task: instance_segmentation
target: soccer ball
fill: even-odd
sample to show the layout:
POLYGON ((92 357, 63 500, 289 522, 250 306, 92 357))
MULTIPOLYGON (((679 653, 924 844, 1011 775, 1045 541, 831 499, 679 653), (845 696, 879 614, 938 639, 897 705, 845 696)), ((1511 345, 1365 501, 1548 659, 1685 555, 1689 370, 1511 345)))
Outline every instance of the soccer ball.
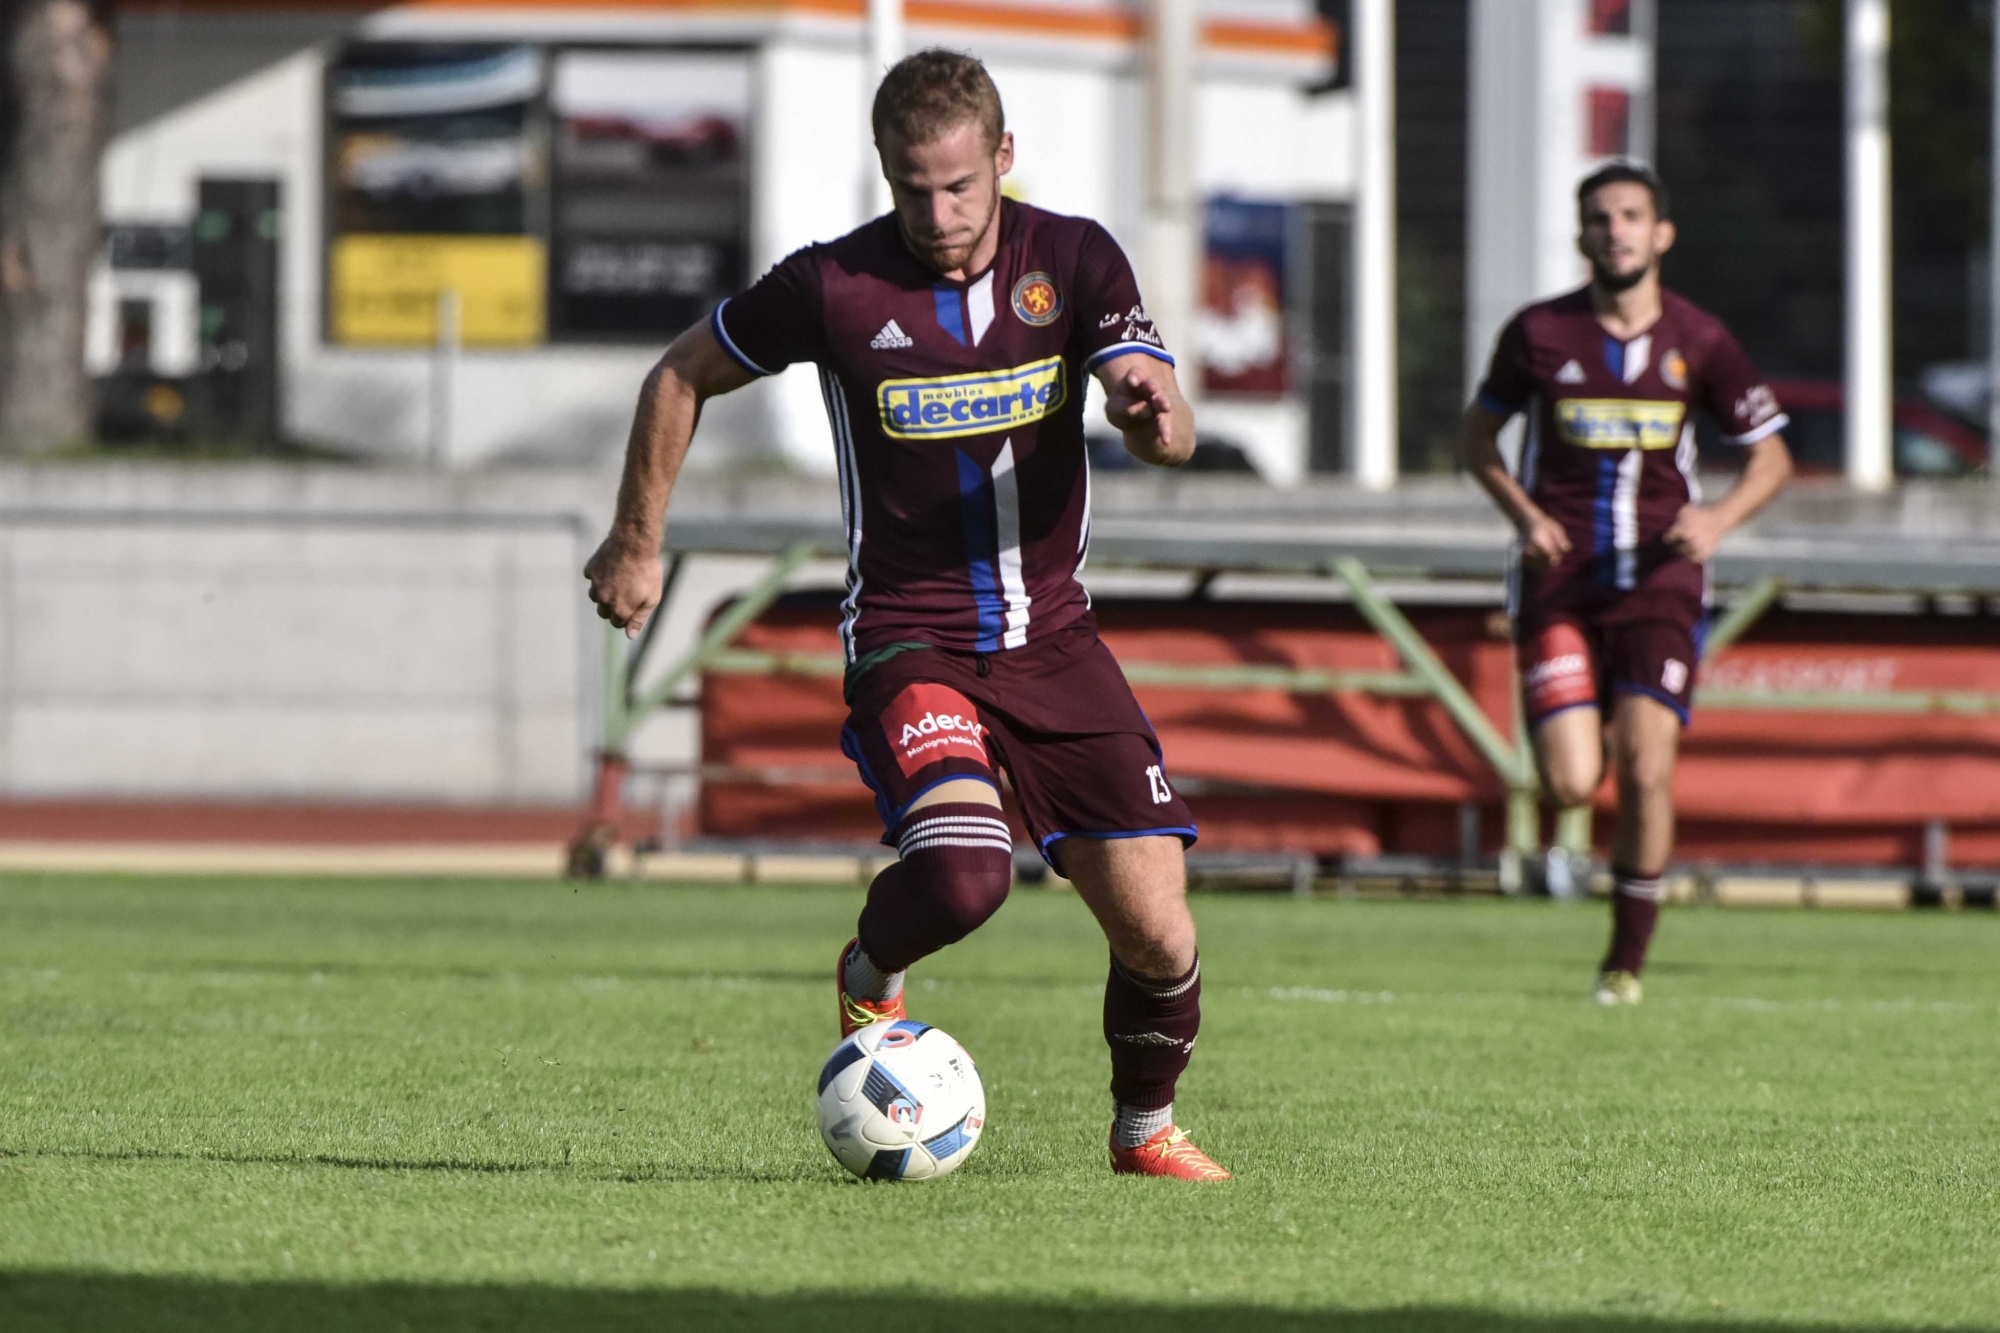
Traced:
POLYGON ((856 1031, 836 1047, 819 1073, 816 1109, 822 1138, 836 1159, 856 1176, 870 1180, 917 1180, 943 1177, 958 1167, 976 1147, 985 1119, 984 1089, 972 1060, 956 1040, 935 1027, 908 1020, 872 1024, 856 1031))

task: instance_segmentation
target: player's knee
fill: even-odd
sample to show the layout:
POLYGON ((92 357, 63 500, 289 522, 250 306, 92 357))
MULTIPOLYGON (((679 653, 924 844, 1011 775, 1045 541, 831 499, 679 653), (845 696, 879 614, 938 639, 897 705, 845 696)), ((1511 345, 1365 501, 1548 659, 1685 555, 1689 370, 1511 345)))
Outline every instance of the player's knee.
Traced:
POLYGON ((980 804, 954 803, 927 807, 910 815, 898 829, 896 841, 907 872, 921 882, 941 926, 958 939, 976 929, 995 913, 1007 896, 1012 884, 1012 835, 998 809, 980 804))
POLYGON ((1193 920, 1184 913, 1179 919, 1151 922, 1134 933, 1125 943, 1126 962, 1134 970, 1149 977, 1173 977, 1185 971, 1196 955, 1197 949, 1193 920))
POLYGON ((1547 775, 1547 790, 1550 801, 1559 808, 1569 808, 1588 804, 1593 798, 1601 780, 1601 774, 1597 772, 1585 774, 1570 770, 1558 770, 1547 775))
POLYGON ((1622 751, 1617 758, 1617 780, 1621 797, 1645 797, 1665 794, 1671 789, 1675 759, 1671 752, 1661 752, 1645 748, 1635 748, 1622 751))
POLYGON ((988 850, 958 858, 938 876, 937 885, 940 905, 946 917, 961 937, 977 929, 996 912, 1009 894, 1012 880, 1012 854, 988 850))

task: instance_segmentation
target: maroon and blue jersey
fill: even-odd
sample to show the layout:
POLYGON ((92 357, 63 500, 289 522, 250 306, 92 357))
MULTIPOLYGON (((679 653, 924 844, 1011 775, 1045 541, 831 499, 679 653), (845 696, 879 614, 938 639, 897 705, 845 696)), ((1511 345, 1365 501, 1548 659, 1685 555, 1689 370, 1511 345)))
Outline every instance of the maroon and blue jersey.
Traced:
POLYGON ((1691 411, 1700 408, 1718 424, 1726 442, 1748 446, 1783 429, 1788 420, 1768 385, 1721 321, 1671 291, 1664 291, 1662 315, 1645 333, 1621 342, 1598 322, 1588 288, 1523 308, 1504 328, 1477 398, 1481 405, 1504 419, 1525 411, 1527 426, 1517 478, 1538 506, 1566 530, 1572 553, 1557 567, 1523 577, 1519 589, 1520 606, 1593 603, 1641 592, 1672 600, 1706 595, 1703 570, 1672 551, 1662 539, 1685 504, 1700 500, 1691 411))
POLYGON ((997 653, 1043 638, 1084 615, 1089 601, 1076 576, 1088 550, 1090 494, 1083 421, 1085 376, 1106 360, 1137 351, 1172 362, 1142 304, 1130 264, 1098 223, 1002 201, 998 252, 990 268, 968 281, 941 278, 908 253, 893 215, 879 217, 838 240, 797 250, 746 291, 716 307, 711 324, 724 349, 749 373, 766 376, 802 360, 817 364, 836 451, 849 562, 840 636, 849 661, 889 642, 917 641, 956 651, 997 653))

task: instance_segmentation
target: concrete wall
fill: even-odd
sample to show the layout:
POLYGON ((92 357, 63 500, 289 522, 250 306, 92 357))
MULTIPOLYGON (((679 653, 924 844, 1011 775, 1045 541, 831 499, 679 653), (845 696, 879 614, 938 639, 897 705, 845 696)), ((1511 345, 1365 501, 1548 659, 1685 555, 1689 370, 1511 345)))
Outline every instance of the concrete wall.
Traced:
MULTIPOLYGON (((332 467, 0 464, 0 797, 87 795, 514 802, 581 802, 599 732, 604 630, 585 603, 579 569, 608 521, 617 478, 604 470, 527 469, 434 473, 332 467)), ((1092 499, 1098 516, 1205 513, 1317 530, 1381 529, 1505 533, 1490 505, 1465 479, 1434 479, 1373 496, 1321 480, 1276 490, 1245 479, 1151 472, 1098 478, 1092 499)), ((1908 486, 1889 496, 1856 496, 1842 487, 1796 485, 1757 526, 1762 535, 1980 536, 1991 531, 1996 498, 1990 486, 1908 486)), ((674 516, 836 517, 834 487, 814 478, 688 477, 675 497, 674 516)), ((652 658, 655 673, 691 644, 717 603, 758 579, 764 562, 750 557, 690 560, 652 658)), ((631 745, 640 765, 686 763, 698 754, 694 715, 685 710, 661 713, 631 745)), ((1100 595, 1152 585, 1182 596, 1187 579, 1093 567, 1086 579, 1100 595)), ((817 561, 794 584, 838 586, 841 566, 817 561)))
MULTIPOLYGON (((605 628, 586 603, 579 570, 607 524, 617 477, 600 471, 529 470, 428 473, 329 467, 0 465, 0 797, 97 796, 421 801, 484 804, 581 802, 600 735, 605 628)), ((809 480, 734 478, 685 483, 679 511, 838 514, 832 486, 809 480)), ((763 561, 719 558, 690 562, 653 659, 656 670, 694 641, 715 604, 757 580, 763 561)), ((661 713, 632 742, 639 764, 685 763, 698 752, 692 713, 661 713)), ((829 562, 804 569, 797 583, 837 585, 843 571, 829 562)))
POLYGON ((275 522, 9 522, 0 532, 0 791, 8 794, 412 799, 494 803, 571 802, 579 793, 595 702, 584 687, 596 654, 577 595, 580 538, 570 525, 544 520, 499 530, 464 530, 443 517, 327 525, 275 522))

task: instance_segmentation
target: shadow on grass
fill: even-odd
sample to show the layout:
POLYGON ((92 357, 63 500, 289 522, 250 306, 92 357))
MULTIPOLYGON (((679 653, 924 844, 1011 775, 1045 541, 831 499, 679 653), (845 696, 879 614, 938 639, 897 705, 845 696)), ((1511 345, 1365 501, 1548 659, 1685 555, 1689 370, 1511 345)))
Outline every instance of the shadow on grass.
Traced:
POLYGON ((170 979, 184 979, 203 974, 294 979, 318 976, 365 980, 386 979, 413 981, 450 980, 476 982, 496 982, 517 979, 561 983, 585 983, 607 979, 625 983, 665 982, 678 983, 745 983, 823 986, 831 970, 732 969, 694 966, 681 967, 619 964, 593 968, 578 962, 486 968, 407 962, 237 960, 192 958, 154 961, 146 967, 124 969, 170 979))
MULTIPOLYGON (((653 1161, 626 1166, 603 1164, 582 1170, 565 1160, 503 1162, 472 1159, 435 1159, 346 1156, 331 1154, 258 1154, 217 1150, 208 1152, 136 1148, 112 1150, 49 1148, 18 1150, 0 1149, 0 1168, 11 1164, 16 1171, 31 1172, 32 1167, 19 1164, 37 1159, 122 1163, 159 1162, 238 1166, 321 1167, 367 1172, 425 1172, 506 1175, 556 1174, 567 1179, 636 1185, 724 1180, 749 1184, 820 1185, 841 1188, 869 1188, 871 1184, 840 1171, 829 1159, 814 1157, 811 1168, 783 1170, 749 1167, 736 1163, 661 1163, 653 1161)), ((12 1333, 4 1320, 0 1320, 0 1333, 12 1333)))
POLYGON ((258 1154, 218 1151, 209 1152, 138 1148, 111 1150, 79 1149, 0 1149, 0 1158, 43 1158, 111 1162, 186 1162, 237 1165, 322 1166, 363 1171, 413 1171, 512 1174, 570 1170, 565 1162, 529 1163, 481 1161, 470 1159, 404 1159, 323 1154, 258 1154))
POLYGON ((1291 1312, 1225 1304, 1068 1303, 989 1297, 950 1297, 893 1290, 750 1295, 701 1288, 628 1290, 536 1286, 227 1282, 66 1272, 0 1273, 0 1307, 8 1333, 111 1329, 159 1333, 224 1333, 250 1329, 306 1333, 358 1330, 681 1330, 851 1329, 886 1326, 909 1330, 949 1329, 961 1333, 1024 1329, 1102 1333, 1131 1328, 1163 1333, 1633 1333, 1834 1333, 1836 1326, 1701 1319, 1686 1321, 1614 1314, 1531 1316, 1468 1308, 1432 1307, 1326 1312, 1291 1312))
MULTIPOLYGON (((118 969, 119 973, 185 981, 206 974, 291 980, 316 976, 364 980, 387 979, 422 982, 441 980, 488 983, 516 980, 571 984, 613 979, 621 984, 667 983, 740 984, 821 987, 831 978, 831 968, 794 969, 612 963, 595 966, 577 961, 485 968, 403 961, 355 961, 236 960, 192 957, 183 959, 151 959, 142 965, 118 969)), ((1043 991, 1053 988, 1102 985, 1102 962, 1072 973, 1020 972, 955 974, 934 979, 948 985, 1043 991)))

